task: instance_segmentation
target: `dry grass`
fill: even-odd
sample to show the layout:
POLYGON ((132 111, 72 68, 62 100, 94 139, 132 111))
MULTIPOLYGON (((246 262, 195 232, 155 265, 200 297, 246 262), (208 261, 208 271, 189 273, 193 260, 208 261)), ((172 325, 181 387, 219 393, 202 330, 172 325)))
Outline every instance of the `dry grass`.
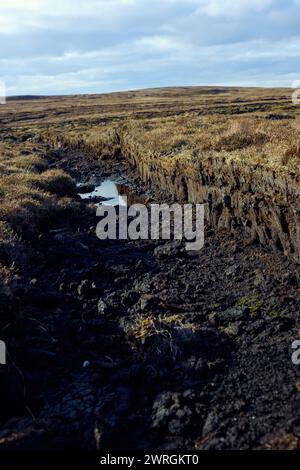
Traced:
POLYGON ((182 314, 171 314, 157 317, 151 312, 143 315, 137 315, 134 320, 132 326, 128 332, 128 337, 137 349, 157 357, 164 356, 176 357, 179 352, 177 342, 179 336, 185 336, 185 334, 196 330, 196 326, 187 321, 186 316, 182 314))
MULTIPOLYGON (((291 101, 292 90, 287 89, 229 88, 190 87, 149 90, 113 94, 12 101, 0 109, 0 119, 8 131, 14 135, 15 130, 30 137, 40 135, 57 148, 64 146, 77 149, 81 146, 98 155, 105 153, 112 154, 118 141, 118 135, 126 135, 127 141, 141 153, 168 160, 175 159, 190 161, 196 155, 200 158, 210 155, 244 161, 248 164, 260 164, 277 169, 297 171, 299 157, 294 148, 297 143, 300 126, 300 107, 294 106, 291 101)), ((23 157, 22 169, 32 171, 31 159, 23 157)), ((0 162, 0 171, 9 172, 6 163, 0 162)), ((12 160, 12 164, 20 168, 19 164, 12 160)))
POLYGON ((159 158, 179 159, 185 161, 195 157, 200 158, 207 156, 223 157, 243 161, 248 164, 259 164, 277 169, 298 170, 300 161, 297 143, 297 134, 300 128, 300 119, 276 120, 266 119, 262 116, 232 116, 231 118, 198 116, 196 117, 191 115, 178 118, 154 119, 150 121, 131 121, 124 126, 127 139, 133 141, 138 151, 145 154, 151 154, 159 158))
POLYGON ((300 165, 300 143, 299 141, 294 144, 291 145, 285 152, 282 158, 282 164, 285 166, 292 166, 299 167, 300 165))
POLYGON ((16 129, 5 133, 0 140, 0 290, 4 299, 9 297, 9 287, 20 271, 28 272, 29 266, 37 261, 37 256, 32 245, 38 240, 39 235, 67 219, 72 204, 69 198, 75 195, 76 191, 75 183, 70 177, 59 170, 48 169, 49 164, 45 152, 45 146, 39 144, 33 139, 24 140, 24 135, 29 133, 16 129))
MULTIPOLYGON (((40 231, 47 230, 68 208, 69 200, 75 193, 75 186, 71 179, 61 171, 48 169, 47 153, 50 146, 58 151, 64 147, 76 151, 80 147, 96 156, 111 155, 121 146, 130 146, 130 150, 146 158, 157 159, 163 168, 171 171, 177 164, 183 164, 187 173, 189 165, 207 157, 238 160, 248 165, 260 164, 279 171, 299 173, 300 154, 299 149, 300 108, 291 104, 291 90, 285 89, 226 88, 193 87, 150 90, 102 95, 45 98, 36 100, 12 100, 0 108, 0 221, 6 228, 7 243, 1 242, 2 251, 15 244, 36 237, 40 231), (15 236, 21 237, 16 243, 15 236)), ((5 255, 7 267, 9 257, 5 255)))

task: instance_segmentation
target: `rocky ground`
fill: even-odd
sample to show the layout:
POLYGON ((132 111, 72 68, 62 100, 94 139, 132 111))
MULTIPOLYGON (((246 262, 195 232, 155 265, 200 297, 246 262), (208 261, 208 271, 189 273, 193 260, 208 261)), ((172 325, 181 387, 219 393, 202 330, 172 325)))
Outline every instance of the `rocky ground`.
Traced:
MULTIPOLYGON (((8 367, 2 369, 0 449, 59 449, 64 448, 114 450, 250 449, 263 448, 296 449, 300 448, 300 366, 293 365, 291 343, 300 336, 300 278, 298 265, 260 246, 246 243, 242 233, 206 231, 205 247, 197 254, 187 253, 182 243, 171 241, 99 241, 95 235, 96 215, 82 201, 80 218, 72 223, 55 229, 40 237, 36 250, 41 257, 33 277, 31 272, 19 279, 17 300, 22 313, 10 331, 8 367)), ((107 162, 51 152, 49 166, 62 167, 79 182, 95 182, 109 176, 124 182, 140 196, 158 201, 169 198, 156 188, 147 189, 123 161, 107 162)))

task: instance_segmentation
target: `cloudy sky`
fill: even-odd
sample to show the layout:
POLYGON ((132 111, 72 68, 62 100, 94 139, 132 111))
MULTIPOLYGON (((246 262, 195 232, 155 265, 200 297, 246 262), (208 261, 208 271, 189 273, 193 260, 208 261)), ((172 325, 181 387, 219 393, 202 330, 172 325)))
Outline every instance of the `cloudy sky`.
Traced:
POLYGON ((300 79, 300 0, 0 0, 0 80, 5 81, 8 94, 52 94, 89 93, 175 85, 240 85, 291 86, 292 82, 300 79))

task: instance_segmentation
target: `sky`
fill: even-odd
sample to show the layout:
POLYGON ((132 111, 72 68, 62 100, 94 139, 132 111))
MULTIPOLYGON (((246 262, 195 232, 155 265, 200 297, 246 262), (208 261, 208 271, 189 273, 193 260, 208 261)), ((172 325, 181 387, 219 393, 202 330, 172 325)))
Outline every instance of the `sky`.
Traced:
POLYGON ((63 94, 96 93, 165 86, 212 85, 269 86, 292 86, 293 81, 300 80, 300 0, 0 0, 0 79, 5 83, 8 95, 33 94, 63 94))

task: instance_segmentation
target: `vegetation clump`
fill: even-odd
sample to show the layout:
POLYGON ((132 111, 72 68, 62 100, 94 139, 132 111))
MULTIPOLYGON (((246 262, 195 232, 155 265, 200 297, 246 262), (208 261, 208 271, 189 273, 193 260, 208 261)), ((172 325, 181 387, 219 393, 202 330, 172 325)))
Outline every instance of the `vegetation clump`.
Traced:
POLYGON ((251 317, 255 317, 260 314, 266 313, 268 315, 274 318, 280 317, 281 316, 281 312, 276 309, 273 305, 267 305, 259 296, 253 295, 249 295, 251 296, 244 296, 240 298, 237 304, 240 306, 245 307, 248 309, 249 314, 251 317))

